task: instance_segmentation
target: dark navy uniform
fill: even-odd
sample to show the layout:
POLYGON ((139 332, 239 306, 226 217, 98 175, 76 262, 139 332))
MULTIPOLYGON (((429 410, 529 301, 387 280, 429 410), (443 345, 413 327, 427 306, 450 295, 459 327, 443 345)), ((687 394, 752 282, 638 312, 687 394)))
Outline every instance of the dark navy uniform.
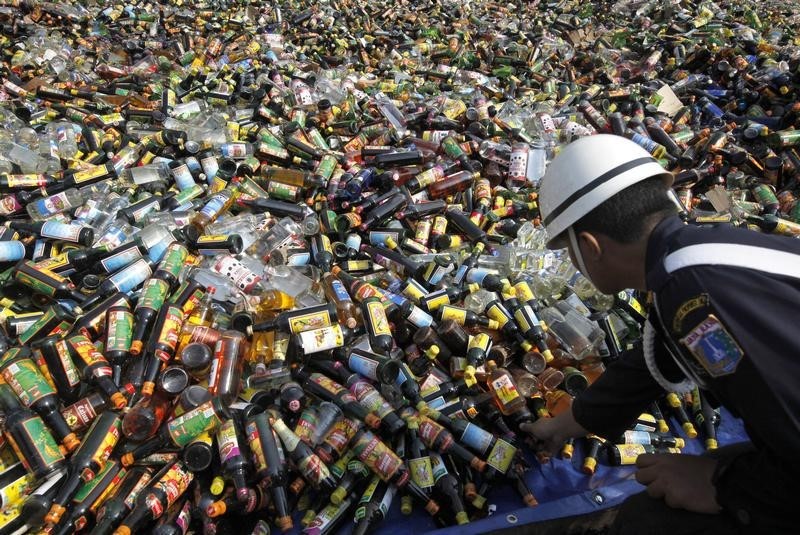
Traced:
POLYGON ((649 238, 646 261, 646 286, 656 297, 648 318, 655 332, 654 350, 649 352, 650 367, 641 347, 626 353, 574 402, 573 415, 584 428, 602 436, 619 436, 636 417, 673 382, 689 377, 745 422, 753 447, 720 459, 714 478, 718 502, 734 525, 746 532, 798 532, 797 525, 790 525, 791 514, 797 512, 800 483, 800 301, 800 240, 758 233, 738 228, 721 226, 706 228, 685 225, 678 217, 669 217, 657 225, 649 238), (657 366, 655 375, 649 368, 657 366))

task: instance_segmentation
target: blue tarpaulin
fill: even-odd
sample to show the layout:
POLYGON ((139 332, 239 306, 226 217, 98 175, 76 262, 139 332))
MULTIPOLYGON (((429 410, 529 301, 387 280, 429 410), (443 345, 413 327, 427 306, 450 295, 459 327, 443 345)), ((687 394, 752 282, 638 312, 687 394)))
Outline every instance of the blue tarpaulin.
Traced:
MULTIPOLYGON (((580 471, 584 456, 580 443, 576 445, 575 455, 570 460, 554 459, 542 466, 531 459, 532 468, 526 475, 526 481, 539 502, 538 506, 533 508, 525 507, 519 495, 511 485, 500 484, 494 487, 486 498, 496 508, 491 516, 465 525, 439 529, 432 519, 417 504, 412 516, 403 516, 399 509, 399 499, 395 500, 387 517, 375 532, 379 535, 392 535, 429 533, 439 535, 465 535, 485 533, 520 525, 573 516, 583 515, 618 505, 628 497, 645 489, 634 480, 635 469, 631 467, 614 467, 598 464, 596 472, 591 478, 580 471)), ((719 445, 725 445, 745 441, 747 437, 741 422, 723 409, 721 422, 717 432, 719 445)), ((701 441, 688 439, 683 452, 689 454, 703 454, 701 441)), ((343 535, 349 534, 353 524, 348 520, 339 531, 343 535)), ((672 429, 681 429, 673 421, 672 429)), ((297 527, 293 533, 301 532, 297 527)))

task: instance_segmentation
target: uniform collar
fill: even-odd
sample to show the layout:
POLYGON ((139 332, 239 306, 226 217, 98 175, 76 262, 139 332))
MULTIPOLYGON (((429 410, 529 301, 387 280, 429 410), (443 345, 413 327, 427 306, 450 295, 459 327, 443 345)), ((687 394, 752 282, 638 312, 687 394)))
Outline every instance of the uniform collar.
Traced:
POLYGON ((669 276, 664 267, 663 259, 669 251, 669 245, 676 232, 685 227, 685 225, 678 215, 665 218, 656 226, 651 233, 648 241, 646 257, 646 282, 648 290, 658 292, 666 282, 669 276))

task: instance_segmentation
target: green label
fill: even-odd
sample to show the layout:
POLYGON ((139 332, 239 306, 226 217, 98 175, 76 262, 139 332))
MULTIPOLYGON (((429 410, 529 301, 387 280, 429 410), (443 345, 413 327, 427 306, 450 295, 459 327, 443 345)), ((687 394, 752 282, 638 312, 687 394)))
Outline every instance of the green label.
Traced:
POLYGON ((188 250, 183 245, 177 244, 172 244, 169 248, 164 258, 158 268, 158 270, 163 270, 177 278, 177 277, 185 262, 188 256, 188 250))
POLYGON ((55 316, 55 310, 51 307, 46 310, 44 314, 25 331, 19 336, 20 343, 25 344, 31 340, 41 329, 44 326, 52 320, 55 316))
POLYGON ((169 285, 165 280, 154 278, 150 278, 143 287, 142 292, 137 303, 136 309, 143 308, 148 308, 155 311, 160 310, 164 303, 169 290, 169 285))
POLYGON ((184 446, 190 442, 197 436, 206 431, 210 431, 217 428, 221 423, 219 418, 215 413, 211 400, 202 405, 176 418, 168 423, 168 433, 172 441, 178 446, 184 446))
POLYGON ((268 195, 272 198, 282 200, 293 201, 297 199, 299 193, 299 189, 298 187, 280 183, 278 182, 272 181, 268 183, 267 189, 268 195))
POLYGON ((17 271, 15 274, 15 278, 18 282, 43 294, 49 296, 53 297, 57 289, 35 278, 27 273, 17 271))
POLYGON ((119 466, 113 462, 107 462, 99 473, 96 474, 95 477, 84 483, 79 489, 73 500, 74 503, 82 503, 94 489, 95 489, 103 482, 106 475, 113 469, 119 466))
POLYGON ((25 406, 29 407, 38 400, 54 392, 43 376, 34 362, 29 359, 22 359, 8 365, 3 369, 2 374, 6 383, 10 385, 21 401, 25 406))
POLYGON ((133 336, 132 332, 134 320, 133 314, 126 310, 119 310, 109 314, 107 318, 107 327, 106 331, 107 335, 104 349, 107 353, 113 351, 126 351, 130 350, 133 336))
POLYGON ((34 446, 39 457, 41 466, 51 466, 64 460, 64 458, 55 440, 41 418, 37 416, 22 422, 21 426, 31 439, 30 443, 34 446))

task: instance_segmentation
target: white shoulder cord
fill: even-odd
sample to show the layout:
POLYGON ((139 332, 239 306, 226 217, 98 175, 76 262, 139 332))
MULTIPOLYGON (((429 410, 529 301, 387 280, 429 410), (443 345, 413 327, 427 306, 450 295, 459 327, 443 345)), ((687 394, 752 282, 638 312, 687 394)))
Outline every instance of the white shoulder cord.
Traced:
POLYGON ((659 385, 668 392, 674 392, 680 394, 692 391, 695 387, 695 383, 687 378, 678 383, 674 383, 666 379, 659 369, 655 360, 655 331, 649 319, 645 322, 643 334, 643 353, 645 362, 650 373, 659 385))

